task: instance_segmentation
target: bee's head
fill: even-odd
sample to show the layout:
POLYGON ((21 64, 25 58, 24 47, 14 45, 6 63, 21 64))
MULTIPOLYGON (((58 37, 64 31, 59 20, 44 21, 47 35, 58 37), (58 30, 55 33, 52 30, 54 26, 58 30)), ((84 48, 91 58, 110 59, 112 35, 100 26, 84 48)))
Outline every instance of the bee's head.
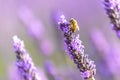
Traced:
POLYGON ((76 19, 72 18, 68 21, 72 23, 73 21, 74 23, 74 20, 76 19))
POLYGON ((69 22, 73 24, 75 24, 77 21, 73 18, 71 18, 69 22))

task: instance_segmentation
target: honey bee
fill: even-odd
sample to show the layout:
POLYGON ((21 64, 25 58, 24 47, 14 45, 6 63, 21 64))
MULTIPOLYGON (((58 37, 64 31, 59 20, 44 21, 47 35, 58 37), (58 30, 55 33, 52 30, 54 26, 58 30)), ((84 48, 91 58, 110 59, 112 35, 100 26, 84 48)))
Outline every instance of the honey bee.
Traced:
POLYGON ((73 18, 71 18, 69 22, 70 22, 70 24, 72 27, 72 31, 75 32, 77 31, 75 30, 79 30, 79 27, 77 21, 73 18))

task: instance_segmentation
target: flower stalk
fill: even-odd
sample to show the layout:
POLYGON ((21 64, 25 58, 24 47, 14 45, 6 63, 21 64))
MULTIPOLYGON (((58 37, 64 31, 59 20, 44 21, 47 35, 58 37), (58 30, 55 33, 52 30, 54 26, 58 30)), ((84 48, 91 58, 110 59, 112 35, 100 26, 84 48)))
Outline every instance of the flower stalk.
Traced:
POLYGON ((102 1, 103 5, 104 9, 105 9, 106 13, 108 16, 110 20, 111 25, 113 29, 114 30, 115 30, 118 37, 120 38, 120 0, 104 0, 102 1))
POLYGON ((66 50, 70 57, 72 57, 73 60, 80 72, 82 77, 83 77, 84 80, 95 80, 94 76, 96 73, 96 67, 95 69, 96 65, 95 67, 94 61, 93 61, 89 59, 88 60, 88 55, 84 54, 84 45, 80 44, 83 42, 79 39, 79 35, 76 36, 74 33, 77 32, 72 30, 76 27, 72 25, 74 24, 71 25, 71 22, 70 22, 66 20, 64 15, 61 15, 58 23, 59 25, 60 30, 63 32, 65 45, 66 45, 66 50))
POLYGON ((14 50, 16 54, 16 60, 17 58, 16 65, 18 69, 19 74, 20 74, 23 79, 24 80, 41 80, 41 78, 36 70, 36 67, 35 67, 33 62, 29 55, 26 51, 25 49, 24 42, 21 40, 16 36, 14 36, 13 39, 13 44, 14 50))

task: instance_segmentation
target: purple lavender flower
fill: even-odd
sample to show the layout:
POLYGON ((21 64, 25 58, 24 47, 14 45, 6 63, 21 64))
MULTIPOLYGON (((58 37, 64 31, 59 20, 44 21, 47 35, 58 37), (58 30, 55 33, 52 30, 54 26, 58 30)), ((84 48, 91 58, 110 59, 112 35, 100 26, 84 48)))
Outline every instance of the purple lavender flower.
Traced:
POLYGON ((120 69, 120 51, 119 47, 120 47, 118 44, 119 43, 113 42, 112 43, 112 44, 109 50, 109 52, 110 53, 106 54, 106 62, 108 63, 108 67, 109 67, 111 73, 115 76, 117 76, 118 75, 119 77, 120 73, 118 70, 120 69))
POLYGON ((99 29, 95 29, 91 31, 90 36, 93 43, 95 47, 100 52, 100 55, 103 55, 105 58, 106 54, 104 54, 104 53, 108 53, 109 49, 110 49, 110 45, 108 42, 105 38, 104 34, 102 33, 102 31, 100 31, 99 29), (101 45, 102 47, 100 47, 101 45), (103 53, 103 54, 102 54, 103 53))
POLYGON ((53 53, 54 49, 54 44, 51 40, 45 39, 41 40, 41 41, 39 45, 39 47, 41 51, 45 56, 49 56, 53 53), (46 49, 47 47, 47 51, 46 49))
POLYGON ((64 15, 61 15, 60 18, 59 23, 58 21, 59 27, 63 33, 64 35, 64 41, 66 45, 67 50, 67 54, 68 52, 69 54, 72 58, 74 62, 77 66, 77 67, 80 71, 81 75, 84 79, 90 79, 94 80, 94 75, 96 74, 96 70, 94 62, 87 58, 89 57, 85 54, 84 53, 84 47, 81 43, 81 40, 79 40, 79 35, 76 37, 72 29, 72 27, 68 21, 66 20, 64 15))
POLYGON ((103 0, 103 4, 104 8, 106 11, 106 13, 110 19, 113 29, 115 30, 119 38, 120 36, 120 0, 103 0))
POLYGON ((18 10, 18 16, 19 18, 24 24, 27 28, 29 35, 32 35, 30 36, 35 37, 33 38, 39 40, 42 39, 45 31, 45 29, 41 21, 36 18, 31 10, 26 6, 21 6, 18 10))
POLYGON ((41 52, 42 53, 46 56, 50 56, 53 52, 55 48, 54 49, 54 45, 52 41, 47 39, 46 40, 45 33, 46 35, 45 30, 45 28, 43 24, 42 25, 42 21, 38 20, 34 15, 32 11, 26 6, 21 6, 19 10, 18 8, 18 16, 20 20, 24 23, 27 28, 27 31, 30 36, 31 37, 35 40, 36 40, 37 43, 41 52), (48 49, 47 51, 44 47, 47 47, 48 49))
POLYGON ((49 61, 46 61, 44 66, 47 74, 49 76, 50 80, 64 80, 63 77, 59 76, 58 75, 55 67, 53 63, 49 61))
POLYGON ((50 78, 52 80, 57 80, 55 79, 56 75, 56 71, 54 66, 51 62, 47 61, 47 63, 46 61, 44 66, 47 74, 50 78))
POLYGON ((21 40, 16 36, 13 37, 13 42, 14 50, 16 53, 16 59, 17 57, 16 65, 20 74, 23 78, 25 80, 41 80, 41 78, 36 70, 36 66, 35 68, 33 61, 32 63, 32 60, 29 55, 26 51, 25 49, 24 42, 21 40))
POLYGON ((113 80, 113 73, 109 72, 112 70, 108 67, 113 66, 115 65, 111 65, 111 61, 112 62, 115 62, 113 58, 113 55, 112 58, 108 58, 113 60, 112 61, 110 60, 108 61, 107 59, 110 54, 111 56, 112 51, 110 51, 114 48, 111 49, 111 45, 109 43, 106 39, 104 34, 102 33, 103 32, 98 29, 95 29, 91 31, 90 36, 95 49, 95 51, 96 51, 99 58, 98 57, 99 64, 98 62, 99 68, 98 66, 100 74, 102 74, 103 77, 104 75, 104 79, 113 80), (107 64, 109 64, 110 62, 110 65, 107 64))
POLYGON ((105 70, 103 71, 106 71, 101 73, 106 76, 109 75, 108 77, 112 80, 113 80, 113 77, 111 76, 115 76, 120 75, 120 72, 118 71, 120 68, 120 51, 119 47, 120 47, 117 42, 111 39, 111 40, 110 44, 106 39, 105 37, 100 30, 95 29, 95 30, 92 31, 91 36, 92 41, 93 39, 93 44, 94 44, 98 52, 99 54, 100 52, 100 54, 99 58, 101 55, 102 59, 102 66, 100 63, 100 68, 104 70, 102 70, 101 71, 105 70), (101 46, 103 47, 100 47, 101 46))

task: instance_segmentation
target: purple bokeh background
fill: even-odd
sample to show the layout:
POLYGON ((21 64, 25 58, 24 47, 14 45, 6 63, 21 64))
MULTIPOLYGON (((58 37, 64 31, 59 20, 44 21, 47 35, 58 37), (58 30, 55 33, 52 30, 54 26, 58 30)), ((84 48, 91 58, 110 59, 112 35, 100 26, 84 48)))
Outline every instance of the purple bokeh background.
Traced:
MULTIPOLYGON (((114 58, 112 58, 110 52, 115 52, 118 56, 119 50, 120 45, 119 47, 120 42, 115 33, 111 28, 109 22, 109 20, 103 8, 101 0, 49 0, 51 1, 45 0, 0 0, 0 80, 11 80, 9 76, 10 67, 14 64, 15 60, 15 56, 12 44, 12 37, 13 35, 17 35, 23 40, 24 40, 26 47, 36 65, 37 66, 44 70, 44 61, 49 60, 53 62, 58 70, 58 75, 63 77, 62 72, 62 71, 67 70, 68 72, 69 73, 71 70, 71 74, 66 74, 67 76, 65 80, 70 80, 70 75, 73 74, 75 75, 76 80, 79 80, 79 72, 76 68, 76 67, 73 63, 69 58, 67 54, 65 54, 64 47, 63 39, 61 36, 60 32, 57 28, 57 19, 56 21, 55 16, 60 13, 66 14, 65 15, 68 20, 73 17, 74 18, 78 21, 78 24, 80 28, 80 31, 76 33, 80 34, 80 38, 82 41, 85 47, 85 52, 89 55, 92 60, 94 60, 97 68, 97 71, 96 80, 119 80, 120 76, 119 78, 120 73, 115 73, 117 70, 114 71, 108 70, 108 68, 114 70, 112 68, 113 63, 116 64, 120 61, 120 59, 115 59, 117 63, 112 62, 110 65, 109 58, 107 57, 109 53, 109 55, 112 59, 113 60, 114 58), (104 36, 109 45, 111 51, 105 55, 104 52, 100 52, 99 50, 93 43, 94 40, 91 39, 91 31, 92 33, 94 28, 100 30, 104 36), (26 11, 26 7, 31 13, 30 15, 26 14, 25 15, 24 8, 26 11), (20 14, 24 13, 23 17, 21 19, 20 14), (35 31, 35 33, 31 33, 30 31, 35 31), (117 47, 116 51, 113 50, 117 47), (23 11, 20 11, 22 7, 23 11), (42 47, 43 44, 45 48, 42 47), (102 73, 107 72, 104 74, 102 73)), ((98 36, 96 34, 96 40, 99 42, 97 39, 98 36)), ((103 46, 104 48, 104 43, 100 48, 103 46)), ((75 80, 73 79, 71 78, 71 80, 75 80)))

